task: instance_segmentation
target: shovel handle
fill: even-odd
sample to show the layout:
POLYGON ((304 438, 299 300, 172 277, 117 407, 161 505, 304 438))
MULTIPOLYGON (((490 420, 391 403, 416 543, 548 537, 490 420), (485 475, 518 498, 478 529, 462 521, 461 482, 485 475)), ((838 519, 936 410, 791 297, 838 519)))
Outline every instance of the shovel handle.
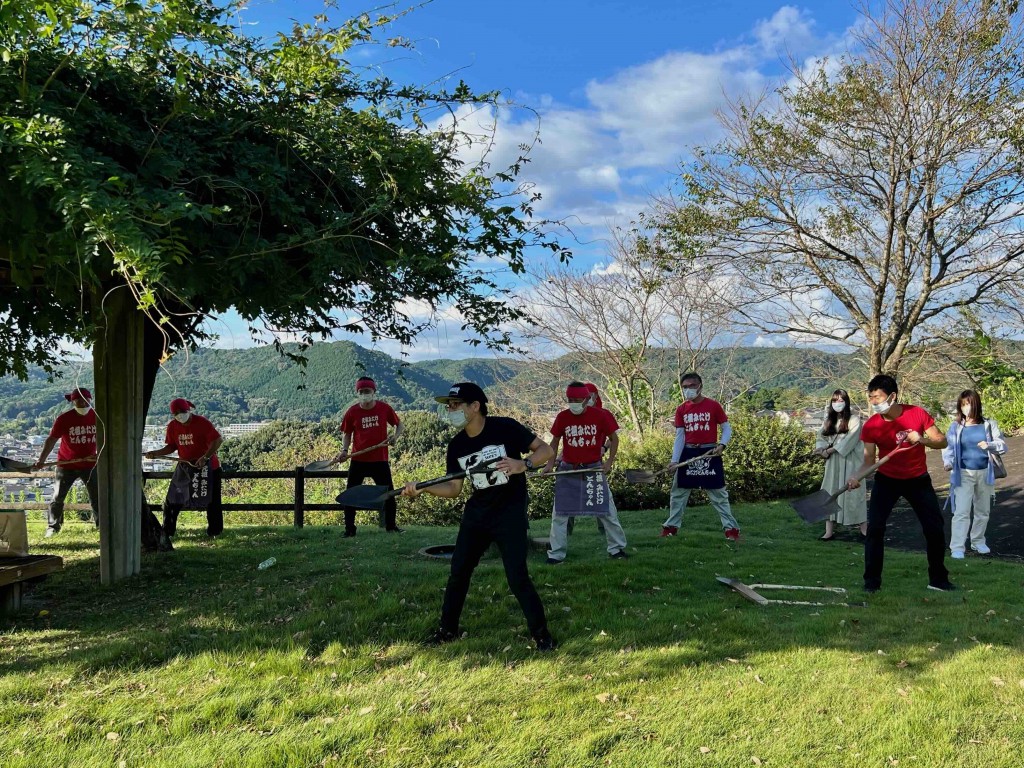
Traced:
MULTIPOLYGON (((903 445, 896 448, 884 457, 871 466, 855 475, 854 478, 859 483, 874 473, 883 465, 889 461, 895 454, 900 453, 915 447, 915 445, 903 445)), ((850 489, 845 486, 830 496, 834 500, 850 489)))
MULTIPOLYGON (((490 466, 507 457, 500 456, 485 462, 475 465, 468 469, 450 473, 440 477, 427 480, 416 483, 415 487, 418 491, 456 479, 461 479, 472 474, 485 474, 492 470, 490 466)), ((398 497, 404 490, 404 486, 388 492, 384 495, 384 498, 398 497)))
POLYGON ((349 460, 354 457, 383 447, 388 445, 390 441, 386 440, 375 445, 367 447, 353 453, 346 455, 346 457, 340 461, 336 460, 331 461, 331 465, 342 463, 349 460))

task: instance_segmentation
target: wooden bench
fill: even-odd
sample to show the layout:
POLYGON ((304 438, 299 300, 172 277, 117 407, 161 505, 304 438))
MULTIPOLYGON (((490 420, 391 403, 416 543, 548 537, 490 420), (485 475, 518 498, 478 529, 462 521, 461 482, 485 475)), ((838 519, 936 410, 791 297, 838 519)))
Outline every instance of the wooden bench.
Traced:
POLYGON ((44 579, 48 574, 62 570, 64 561, 61 557, 48 555, 29 555, 20 557, 0 557, 0 614, 20 610, 22 602, 22 587, 24 583, 44 579))

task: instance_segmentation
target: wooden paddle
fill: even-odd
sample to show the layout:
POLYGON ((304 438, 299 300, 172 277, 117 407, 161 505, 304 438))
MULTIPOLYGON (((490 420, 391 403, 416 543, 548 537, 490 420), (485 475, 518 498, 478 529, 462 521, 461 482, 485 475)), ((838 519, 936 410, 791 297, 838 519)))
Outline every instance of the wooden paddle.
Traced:
POLYGON ((711 449, 703 454, 701 454, 685 461, 673 464, 661 470, 653 471, 649 471, 633 469, 627 469, 625 473, 625 478, 627 482, 641 484, 653 484, 657 477, 671 472, 702 459, 708 458, 713 453, 715 449, 711 449))
POLYGON ((385 441, 350 454, 348 455, 340 462, 336 459, 315 461, 307 464, 303 469, 307 472, 313 472, 324 471, 335 464, 347 461, 356 456, 361 455, 388 445, 390 441, 386 440, 385 441))

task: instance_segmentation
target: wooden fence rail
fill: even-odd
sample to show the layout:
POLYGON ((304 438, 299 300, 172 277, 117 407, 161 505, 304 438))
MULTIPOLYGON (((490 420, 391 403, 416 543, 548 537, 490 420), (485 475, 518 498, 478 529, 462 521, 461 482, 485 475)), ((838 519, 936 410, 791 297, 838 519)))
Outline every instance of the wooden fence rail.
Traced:
MULTIPOLYGON (((293 524, 300 529, 304 524, 305 511, 342 511, 344 507, 336 503, 324 504, 305 503, 305 480, 339 479, 348 477, 348 472, 343 470, 313 472, 307 473, 304 467, 300 466, 293 470, 263 471, 222 471, 222 480, 239 479, 291 479, 295 482, 292 503, 269 504, 251 503, 223 503, 224 511, 291 511, 293 515, 293 524)), ((0 510, 45 510, 49 504, 42 502, 12 502, 0 501, 0 510)), ((29 475, 21 473, 0 472, 0 478, 41 478, 54 477, 54 472, 40 472, 29 475)), ((173 472, 147 472, 142 473, 145 480, 171 479, 173 472)), ((65 509, 76 510, 88 510, 92 507, 87 503, 65 504, 65 509)))

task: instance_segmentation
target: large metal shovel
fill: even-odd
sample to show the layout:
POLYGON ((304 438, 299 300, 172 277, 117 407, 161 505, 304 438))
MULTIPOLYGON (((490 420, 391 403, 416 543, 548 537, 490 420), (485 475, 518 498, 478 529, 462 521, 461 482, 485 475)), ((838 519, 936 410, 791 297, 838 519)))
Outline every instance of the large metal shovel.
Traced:
MULTIPOLYGON (((849 489, 845 486, 832 494, 823 489, 804 497, 789 502, 801 519, 810 524, 824 520, 840 512, 837 499, 849 489)), ((860 482, 874 473, 897 453, 911 449, 913 444, 896 448, 879 461, 854 477, 860 482)), ((905 440, 904 436, 896 445, 900 447, 905 440)))
POLYGON ((389 445, 389 441, 386 440, 375 445, 367 447, 353 453, 349 454, 340 462, 335 459, 321 460, 308 463, 304 467, 305 472, 318 472, 327 470, 336 463, 342 463, 349 460, 354 457, 383 447, 389 445))
POLYGON ((672 464, 663 469, 655 471, 650 471, 634 469, 627 469, 625 472, 625 478, 628 483, 639 484, 653 484, 658 477, 668 473, 673 472, 680 468, 709 457, 713 453, 715 449, 711 450, 682 462, 672 464))
MULTIPOLYGON (((343 506, 366 510, 383 510, 387 500, 399 496, 405 487, 389 490, 385 487, 373 485, 359 485, 348 489, 336 497, 336 502, 343 506)), ((500 457, 475 465, 467 470, 460 471, 417 483, 415 487, 419 490, 473 474, 482 474, 493 471, 492 465, 505 457, 500 457)))

